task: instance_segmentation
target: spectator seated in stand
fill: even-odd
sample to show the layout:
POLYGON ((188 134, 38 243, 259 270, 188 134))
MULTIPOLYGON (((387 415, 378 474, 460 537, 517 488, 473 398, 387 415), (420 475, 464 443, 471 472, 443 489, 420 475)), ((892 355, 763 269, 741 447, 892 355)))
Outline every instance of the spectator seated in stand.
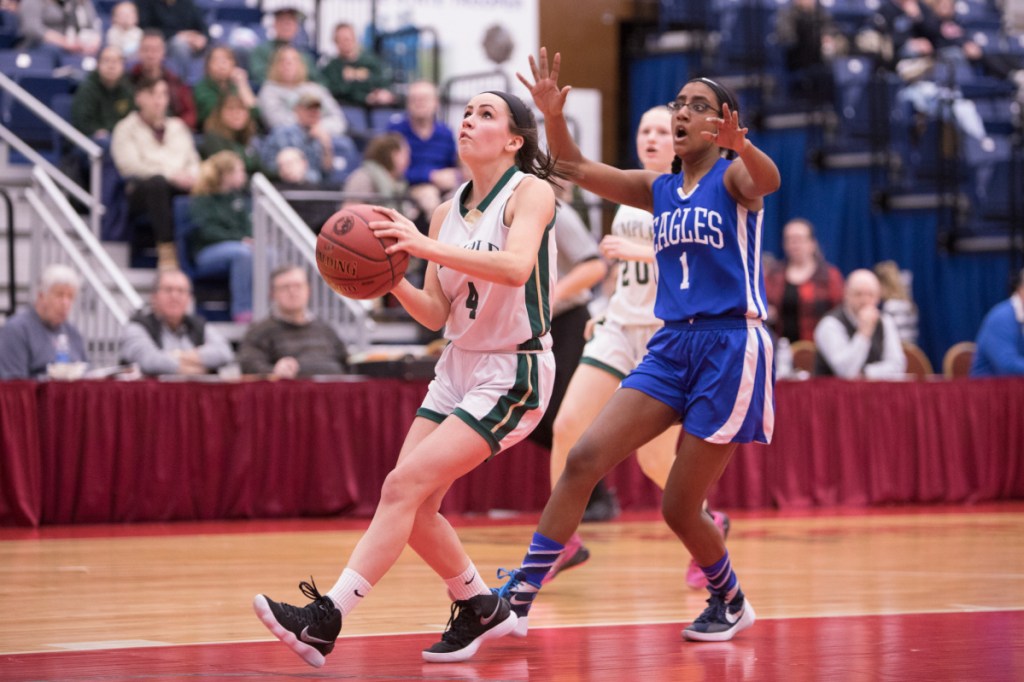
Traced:
POLYGON ((209 41, 208 29, 203 13, 193 0, 135 0, 139 13, 139 25, 145 30, 154 29, 160 32, 169 47, 170 57, 180 75, 184 77, 188 74, 191 60, 202 54, 206 48, 209 41))
MULTIPOLYGON (((78 87, 72 99, 70 121, 75 128, 92 139, 104 149, 101 183, 101 198, 106 209, 102 218, 101 235, 106 240, 126 240, 127 210, 124 193, 124 183, 116 168, 109 152, 112 131, 117 124, 132 111, 134 104, 134 90, 125 75, 125 60, 119 48, 107 45, 100 53, 97 66, 78 87)), ((75 146, 69 154, 76 160, 72 164, 85 184, 88 172, 88 157, 75 146)))
POLYGON ((229 48, 223 45, 211 47, 206 58, 203 78, 195 85, 193 93, 196 106, 199 129, 203 129, 206 120, 220 101, 230 94, 238 96, 248 109, 256 114, 256 96, 249 84, 248 76, 245 70, 238 66, 233 51, 229 48))
POLYGON ((789 5, 780 6, 776 15, 775 32, 777 42, 784 52, 785 62, 790 79, 790 95, 819 104, 831 103, 833 96, 834 85, 831 69, 828 64, 836 55, 846 54, 847 48, 846 38, 841 34, 828 9, 814 0, 793 0, 789 5))
POLYGON ((137 312, 123 330, 120 341, 121 355, 125 363, 135 363, 145 375, 154 376, 170 374, 199 375, 214 371, 234 360, 229 342, 214 328, 206 324, 205 320, 187 312, 192 306, 191 287, 187 276, 179 270, 160 270, 157 275, 149 309, 137 312))
POLYGON ((270 172, 280 176, 277 165, 277 158, 282 149, 295 148, 302 152, 307 162, 307 167, 303 183, 318 184, 329 178, 334 166, 333 144, 331 136, 322 122, 322 100, 315 94, 305 94, 298 99, 294 106, 295 117, 293 123, 286 123, 273 127, 261 146, 261 155, 265 166, 270 172))
POLYGON ((933 71, 937 62, 962 63, 968 53, 972 53, 975 48, 962 46, 956 38, 947 38, 951 33, 949 19, 945 20, 930 6, 921 0, 886 0, 872 16, 868 26, 857 35, 857 44, 862 52, 876 55, 882 65, 898 74, 905 85, 897 94, 897 99, 909 105, 919 114, 936 119, 944 102, 948 102, 958 126, 963 133, 979 140, 986 136, 985 126, 973 102, 963 97, 956 87, 949 88, 947 83, 936 83, 933 79, 933 71))
POLYGON ((389 131, 400 132, 410 145, 411 163, 406 176, 410 186, 410 195, 428 217, 440 203, 443 197, 454 190, 460 183, 462 178, 453 130, 439 120, 439 99, 435 85, 427 81, 417 81, 410 85, 406 101, 406 113, 388 126, 389 131))
POLYGON ((405 177, 410 158, 409 147, 404 137, 397 133, 383 133, 371 139, 364 151, 362 164, 350 174, 344 183, 344 192, 355 196, 349 203, 376 203, 398 209, 406 216, 418 224, 423 219, 429 221, 429 217, 418 213, 416 207, 407 200, 408 184, 405 177))
POLYGON ((801 340, 813 341, 815 327, 824 315, 843 300, 843 279, 839 270, 824 259, 811 222, 802 218, 792 218, 783 228, 783 243, 784 259, 765 266, 765 281, 769 323, 777 337, 794 342, 801 340))
POLYGON ((87 362, 87 356, 83 337, 77 328, 68 321, 74 302, 80 288, 80 278, 74 270, 64 265, 54 264, 45 268, 39 282, 34 305, 15 314, 0 328, 0 380, 45 378, 48 374, 48 365, 58 360, 69 362, 87 362), (58 358, 58 352, 66 352, 67 358, 58 358))
POLYGON ((970 371, 970 377, 1015 376, 1024 376, 1024 269, 1018 274, 1015 289, 1008 299, 999 303, 990 310, 982 322, 977 335, 975 352, 970 371))
POLYGON ((354 27, 349 23, 338 23, 334 30, 334 42, 337 49, 337 56, 330 60, 322 69, 323 77, 329 90, 339 103, 358 106, 387 106, 393 104, 396 100, 394 93, 389 89, 390 81, 385 72, 383 64, 374 54, 363 50, 356 36, 354 27))
MULTIPOLYGON (((278 151, 274 159, 274 168, 272 174, 275 185, 279 191, 285 192, 291 190, 313 190, 322 189, 321 184, 314 179, 318 175, 310 170, 310 165, 306 155, 302 150, 295 147, 286 147, 278 151)), ((338 209, 336 201, 326 201, 290 200, 289 203, 301 219, 314 233, 318 233, 322 226, 338 209)))
POLYGON ((290 265, 277 268, 270 276, 271 311, 269 317, 250 326, 241 342, 238 355, 241 371, 245 374, 270 375, 281 378, 309 377, 315 375, 333 375, 345 373, 347 366, 347 352, 344 344, 332 326, 316 317, 309 308, 310 287, 306 271, 301 267, 290 265))
MULTIPOLYGON (((271 63, 267 81, 260 88, 258 99, 260 114, 271 135, 280 127, 298 123, 298 103, 301 99, 313 107, 312 102, 317 102, 320 110, 315 132, 318 136, 325 135, 330 138, 332 150, 332 168, 325 170, 325 175, 339 182, 358 165, 359 154, 355 144, 347 134, 347 121, 340 107, 324 86, 308 79, 306 69, 297 49, 286 45, 276 52, 271 63)), ((311 163, 314 168, 319 164, 311 163)))
POLYGON ((889 260, 877 263, 874 268, 874 272, 879 280, 881 288, 881 309, 891 317, 897 326, 901 340, 910 344, 916 344, 918 337, 918 309, 910 293, 905 279, 896 262, 889 260))
POLYGON ((179 118, 194 132, 197 128, 197 112, 191 88, 185 83, 179 75, 171 69, 165 67, 166 45, 163 35, 155 29, 146 29, 140 43, 138 63, 129 71, 129 78, 136 87, 142 79, 162 79, 167 83, 169 98, 169 115, 179 118))
POLYGON ((192 191, 190 210, 195 229, 190 234, 190 249, 197 276, 202 277, 227 274, 229 281, 231 318, 238 323, 249 323, 252 319, 252 281, 253 259, 251 210, 252 204, 250 195, 245 191, 248 181, 244 164, 240 156, 230 151, 220 151, 201 163, 198 180, 192 191))
POLYGON ((199 147, 199 152, 202 158, 206 159, 218 152, 226 150, 234 152, 242 158, 245 164, 247 174, 251 175, 257 172, 266 172, 259 153, 261 140, 257 135, 258 126, 252 115, 252 111, 238 94, 227 94, 216 105, 204 123, 204 135, 199 147))
POLYGON ((272 39, 262 43, 252 50, 248 58, 248 71, 252 84, 261 85, 269 76, 270 65, 278 49, 285 46, 294 47, 300 54, 309 78, 316 81, 321 81, 321 75, 316 67, 314 55, 301 42, 302 35, 301 28, 302 14, 294 7, 287 4, 273 9, 272 39))
POLYGON ((104 147, 108 147, 111 133, 115 125, 132 111, 134 104, 134 89, 125 75, 125 59, 119 47, 107 46, 100 52, 96 69, 88 74, 75 91, 71 106, 71 123, 78 130, 104 147))
POLYGON ((18 46, 20 50, 41 47, 53 48, 63 54, 92 56, 98 53, 102 40, 102 26, 92 0, 27 0, 19 4, 18 13, 22 39, 18 46))
POLYGON ((138 53, 143 33, 142 29, 139 25, 139 19, 137 5, 129 0, 125 0, 114 5, 111 15, 111 23, 106 33, 106 45, 119 48, 127 59, 134 59, 138 53))
POLYGON ((880 285, 876 276, 870 270, 860 269, 852 272, 847 279, 843 303, 824 316, 815 329, 814 340, 817 353, 815 368, 815 376, 836 376, 847 379, 861 378, 872 379, 898 379, 904 377, 907 361, 896 325, 887 314, 879 310, 880 285))
POLYGON ((129 204, 129 216, 135 218, 143 215, 148 216, 157 250, 159 268, 177 269, 172 212, 172 200, 175 195, 190 192, 197 177, 200 159, 194 144, 192 133, 181 119, 167 116, 169 96, 167 82, 162 79, 144 79, 137 86, 135 100, 138 110, 130 114, 115 126, 111 142, 111 154, 118 171, 125 180, 129 204))

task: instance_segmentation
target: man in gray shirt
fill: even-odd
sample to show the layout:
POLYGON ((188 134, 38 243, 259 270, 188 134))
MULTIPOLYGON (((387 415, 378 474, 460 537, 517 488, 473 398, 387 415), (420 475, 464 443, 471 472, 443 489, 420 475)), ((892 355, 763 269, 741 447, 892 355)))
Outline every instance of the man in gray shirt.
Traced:
POLYGON ((151 310, 137 313, 121 333, 121 355, 125 363, 136 363, 144 374, 153 376, 166 374, 197 375, 214 371, 232 361, 233 353, 229 342, 199 316, 187 314, 192 304, 191 286, 188 277, 179 270, 160 270, 151 299, 151 310))
POLYGON ((45 269, 40 280, 34 305, 12 316, 0 330, 0 379, 26 379, 46 377, 48 365, 58 359, 58 352, 67 355, 60 360, 67 362, 83 362, 87 360, 83 338, 77 329, 67 321, 80 286, 80 278, 71 267, 54 263, 45 269))

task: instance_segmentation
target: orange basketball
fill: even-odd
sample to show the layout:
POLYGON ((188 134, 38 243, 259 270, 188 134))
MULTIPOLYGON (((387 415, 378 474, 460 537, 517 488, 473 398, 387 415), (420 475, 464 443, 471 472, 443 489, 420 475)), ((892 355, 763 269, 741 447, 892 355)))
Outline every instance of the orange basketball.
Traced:
POLYGON ((394 239, 379 239, 369 227, 369 222, 386 219, 384 215, 368 205, 360 204, 343 208, 329 218, 322 227, 316 243, 316 261, 320 274, 333 290, 345 297, 356 299, 372 299, 386 294, 404 277, 409 261, 408 253, 401 251, 388 255, 384 248, 393 244, 394 239))

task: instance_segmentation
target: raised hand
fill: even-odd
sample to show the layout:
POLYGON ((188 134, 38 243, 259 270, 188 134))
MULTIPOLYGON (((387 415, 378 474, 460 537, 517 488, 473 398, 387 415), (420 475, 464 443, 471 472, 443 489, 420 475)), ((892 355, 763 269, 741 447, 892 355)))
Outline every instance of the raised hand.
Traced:
POLYGON ((701 131, 702 136, 706 139, 715 142, 719 147, 732 150, 738 153, 742 152, 745 144, 748 128, 739 126, 739 112, 732 112, 727 103, 722 103, 722 113, 721 118, 711 118, 707 120, 719 125, 717 132, 701 131))
POLYGON ((567 96, 572 86, 566 86, 560 89, 558 84, 561 56, 556 52, 549 68, 547 49, 541 46, 538 61, 531 54, 528 59, 533 79, 532 83, 520 73, 516 72, 517 77, 530 92, 536 106, 545 117, 556 116, 561 114, 567 96))

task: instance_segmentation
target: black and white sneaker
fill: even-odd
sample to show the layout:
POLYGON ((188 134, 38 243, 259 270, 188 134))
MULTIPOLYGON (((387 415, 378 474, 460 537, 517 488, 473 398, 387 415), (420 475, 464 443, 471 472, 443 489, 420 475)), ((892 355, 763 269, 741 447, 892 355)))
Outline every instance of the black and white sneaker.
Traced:
POLYGON ((331 598, 320 594, 311 578, 311 582, 300 581, 299 587, 303 594, 314 601, 304 607, 298 607, 274 601, 261 594, 254 598, 253 607, 260 620, 276 637, 287 645, 310 665, 318 668, 324 665, 326 655, 332 651, 341 629, 342 615, 331 598))
POLYGON ((475 596, 467 600, 453 602, 451 609, 451 614, 447 627, 440 641, 422 652, 423 660, 433 663, 445 663, 465 661, 473 656, 484 641, 501 637, 511 632, 516 627, 517 617, 505 599, 493 594, 475 596))
POLYGON ((756 618, 752 605, 745 598, 741 590, 727 604, 723 597, 713 592, 707 601, 708 606, 701 615, 682 631, 682 635, 686 640, 697 641, 718 642, 731 640, 737 633, 753 625, 756 618))

